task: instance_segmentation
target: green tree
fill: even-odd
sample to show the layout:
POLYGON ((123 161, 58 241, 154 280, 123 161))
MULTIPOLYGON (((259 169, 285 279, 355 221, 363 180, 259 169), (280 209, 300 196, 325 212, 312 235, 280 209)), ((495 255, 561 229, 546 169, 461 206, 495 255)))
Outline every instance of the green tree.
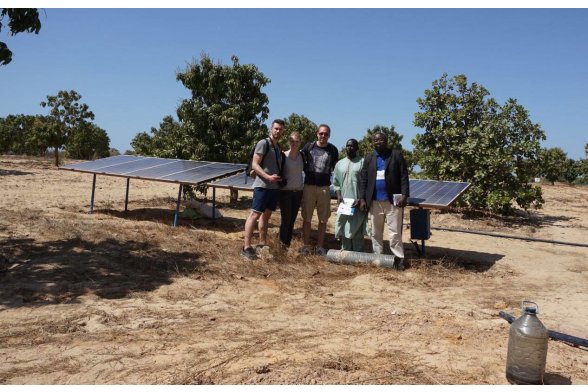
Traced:
POLYGON ((545 148, 541 149, 539 156, 541 164, 541 170, 540 174, 548 181, 552 184, 563 177, 566 162, 568 158, 566 153, 559 147, 553 148, 545 148))
MULTIPOLYGON (((318 129, 318 125, 303 115, 293 113, 285 119, 285 130, 286 136, 295 131, 299 132, 301 136, 301 147, 305 144, 316 140, 316 133, 318 129)), ((290 149, 286 142, 282 141, 282 146, 285 150, 290 149)))
MULTIPOLYGON (((11 36, 13 36, 19 33, 25 32, 38 34, 41 28, 41 24, 39 18, 39 14, 37 8, 0 8, 0 32, 1 32, 6 19, 8 19, 8 28, 11 36)), ((12 60, 12 54, 5 42, 0 42, 0 65, 8 65, 12 60)))
POLYGON ((87 122, 83 122, 74 128, 73 127, 65 145, 65 149, 68 157, 76 159, 85 159, 87 160, 101 158, 110 156, 110 148, 109 146, 110 140, 105 130, 92 123, 87 122))
POLYGON ((59 149, 63 147, 67 142, 70 135, 75 128, 83 124, 89 119, 94 120, 94 114, 89 109, 88 105, 79 102, 82 96, 74 90, 68 91, 60 90, 56 96, 47 96, 47 101, 41 102, 41 107, 50 107, 50 117, 54 120, 44 128, 44 132, 50 142, 50 146, 54 148, 55 161, 57 167, 59 164, 59 149))
POLYGON ((155 156, 167 158, 191 159, 191 144, 182 128, 182 124, 174 120, 172 116, 165 116, 159 126, 159 128, 151 127, 151 136, 144 131, 136 135, 131 142, 131 146, 138 155, 155 156))
MULTIPOLYGON (((191 98, 183 100, 177 109, 177 113, 181 126, 181 139, 173 142, 181 144, 182 155, 176 158, 201 160, 235 162, 246 162, 253 144, 268 134, 268 130, 264 122, 268 117, 268 97, 260 90, 270 82, 253 64, 240 64, 238 57, 232 56, 232 65, 215 64, 208 55, 203 54, 199 62, 193 62, 183 71, 177 73, 177 78, 191 93, 191 98)), ((170 147, 169 151, 178 151, 178 147, 170 147)))
POLYGON ((120 151, 118 149, 114 148, 110 148, 109 151, 109 156, 116 156, 121 155, 120 151))
POLYGON ((20 114, 18 115, 9 115, 5 118, 0 118, 0 153, 4 153, 9 152, 14 154, 43 155, 46 151, 48 146, 40 136, 39 129, 42 125, 50 121, 50 118, 46 116, 38 116, 20 114))
POLYGON ((568 183, 568 184, 572 184, 577 180, 581 173, 581 166, 580 162, 570 158, 566 159, 563 167, 563 171, 562 175, 560 179, 568 183))
POLYGON ((440 79, 433 82, 431 89, 425 90, 424 97, 416 99, 420 109, 415 115, 414 125, 426 130, 413 139, 415 156, 425 176, 440 180, 467 181, 473 184, 461 199, 467 206, 505 213, 512 212, 514 201, 523 209, 531 207, 540 208, 543 202, 541 188, 529 184, 529 180, 538 172, 540 141, 545 139, 545 134, 539 125, 532 123, 525 108, 514 99, 509 99, 501 107, 493 98, 489 98, 489 90, 474 82, 468 86, 466 75, 457 75, 450 79, 445 73, 440 79))
MULTIPOLYGON (((374 151, 373 144, 373 136, 377 133, 383 133, 387 138, 389 148, 401 150, 409 168, 409 173, 411 173, 415 165, 414 158, 412 152, 404 149, 401 142, 404 136, 396 132, 394 124, 389 127, 380 125, 376 125, 371 128, 368 128, 363 138, 359 142, 359 147, 358 156, 364 157, 374 151)), ((345 148, 343 147, 340 152, 341 157, 345 156, 345 148)))

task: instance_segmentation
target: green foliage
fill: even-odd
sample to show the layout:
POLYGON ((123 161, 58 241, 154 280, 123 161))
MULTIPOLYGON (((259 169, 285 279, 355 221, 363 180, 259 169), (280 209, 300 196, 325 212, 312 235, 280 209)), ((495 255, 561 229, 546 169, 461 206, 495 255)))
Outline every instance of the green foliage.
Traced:
POLYGON ((40 131, 44 125, 49 123, 52 120, 46 116, 36 116, 20 114, 21 115, 10 115, 5 118, 0 118, 0 153, 5 153, 35 155, 40 156, 45 154, 48 146, 40 131))
MULTIPOLYGON (((286 136, 290 134, 295 131, 299 132, 301 136, 301 148, 305 144, 316 140, 316 133, 318 129, 318 125, 303 115, 293 113, 285 119, 285 134, 286 136)), ((281 145, 285 150, 289 149, 286 138, 283 138, 281 145)))
POLYGON ((578 171, 578 177, 575 182, 575 183, 580 184, 588 184, 588 159, 581 159, 577 161, 576 162, 576 163, 578 171))
POLYGON ((81 95, 73 90, 68 91, 60 90, 56 96, 47 96, 47 101, 41 102, 41 107, 50 107, 50 116, 52 120, 51 124, 47 124, 43 130, 43 134, 47 137, 48 145, 54 148, 56 166, 59 166, 59 156, 58 151, 66 144, 71 133, 76 128, 84 125, 88 119, 94 120, 94 114, 89 109, 88 104, 80 104, 81 95))
MULTIPOLYGON (((8 19, 8 28, 11 36, 13 36, 19 33, 25 32, 38 34, 41 28, 41 24, 39 18, 39 14, 37 8, 0 8, 0 30, 1 32, 6 19, 8 19)), ((8 65, 12 60, 12 53, 4 42, 0 42, 0 65, 8 65)))
POLYGON ((426 177, 441 180, 466 181, 472 184, 461 200, 468 206, 503 213, 511 213, 513 200, 524 210, 531 207, 540 208, 543 202, 540 188, 529 185, 528 181, 539 172, 539 161, 540 141, 545 139, 545 134, 538 124, 532 123, 525 108, 514 99, 508 99, 502 107, 492 98, 488 98, 490 92, 476 82, 468 85, 466 75, 457 75, 450 79, 444 74, 440 79, 433 82, 431 89, 425 90, 425 97, 416 99, 420 109, 415 115, 414 125, 426 131, 413 139, 415 159, 421 167, 426 177))
MULTIPOLYGON (((373 136, 377 133, 382 133, 386 135, 388 142, 388 148, 395 149, 401 150, 408 166, 409 174, 412 172, 416 163, 412 152, 403 148, 401 143, 404 136, 396 132, 394 124, 389 127, 380 125, 376 125, 371 128, 368 128, 363 138, 358 141, 359 145, 358 156, 364 157, 374 151, 373 144, 373 136)), ((345 157, 345 148, 343 147, 340 152, 341 157, 345 157)))
POLYGON ((183 71, 177 73, 177 78, 191 93, 191 98, 183 100, 176 111, 181 125, 176 129, 166 132, 166 137, 160 138, 163 144, 159 145, 154 134, 152 149, 159 156, 164 156, 187 159, 242 163, 247 161, 250 150, 255 142, 268 134, 268 129, 264 122, 268 117, 268 97, 260 90, 271 81, 252 64, 240 64, 237 56, 232 56, 232 65, 215 64, 208 55, 203 54, 199 62, 193 62, 183 71))
POLYGON ((168 158, 191 159, 192 150, 190 150, 192 141, 188 139, 181 124, 174 120, 172 116, 165 116, 158 128, 151 127, 151 136, 144 131, 136 135, 130 143, 137 155, 156 156, 164 158, 168 158))
POLYGON ((121 155, 120 151, 118 149, 114 148, 110 148, 109 151, 109 156, 116 156, 121 155))
POLYGON ((563 172, 561 178, 563 180, 569 184, 573 184, 577 179, 580 175, 580 165, 579 161, 576 161, 572 159, 568 158, 565 162, 563 168, 563 172))
POLYGON ((72 130, 65 144, 65 149, 68 157, 76 159, 85 159, 87 160, 107 157, 111 155, 109 146, 110 140, 105 130, 89 122, 83 122, 72 130))
POLYGON ((541 169, 540 174, 553 185, 555 181, 556 181, 563 177, 566 162, 568 158, 566 153, 559 147, 546 149, 546 148, 541 149, 539 156, 541 165, 540 164, 541 169))

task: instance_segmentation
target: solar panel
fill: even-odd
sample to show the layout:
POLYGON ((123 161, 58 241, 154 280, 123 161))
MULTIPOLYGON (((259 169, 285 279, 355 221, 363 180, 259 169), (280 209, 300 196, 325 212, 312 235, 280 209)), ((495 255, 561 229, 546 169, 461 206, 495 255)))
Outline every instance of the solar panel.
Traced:
POLYGON ((158 158, 124 155, 112 157, 60 167, 59 169, 106 175, 166 182, 171 182, 191 185, 195 185, 221 177, 235 173, 244 169, 246 165, 238 164, 158 158))
POLYGON ((422 180, 410 179, 410 193, 409 204, 424 207, 447 208, 471 185, 466 182, 459 182, 428 180, 422 180))
MULTIPOLYGON (((464 182, 455 182, 430 180, 410 179, 410 193, 409 204, 414 206, 440 208, 448 208, 471 184, 464 182)), ((212 187, 223 188, 230 188, 239 190, 252 191, 253 179, 247 176, 247 183, 245 183, 245 177, 244 173, 240 173, 206 184, 212 187)))

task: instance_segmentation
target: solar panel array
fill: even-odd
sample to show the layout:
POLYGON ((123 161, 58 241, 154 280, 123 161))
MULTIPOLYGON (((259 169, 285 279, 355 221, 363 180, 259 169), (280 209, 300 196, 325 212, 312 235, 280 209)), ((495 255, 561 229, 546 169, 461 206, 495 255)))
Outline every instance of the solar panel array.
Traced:
MULTIPOLYGON (((471 184, 464 182, 459 182, 410 179, 410 193, 409 204, 414 206, 440 208, 448 208, 471 184)), ((220 188, 230 188, 240 190, 247 190, 252 191, 253 178, 245 177, 245 173, 239 173, 207 184, 207 185, 220 188)))
POLYGON ((87 162, 63 166, 59 169, 90 173, 123 177, 193 185, 196 185, 244 170, 247 165, 239 164, 171 159, 125 155, 120 155, 87 162))

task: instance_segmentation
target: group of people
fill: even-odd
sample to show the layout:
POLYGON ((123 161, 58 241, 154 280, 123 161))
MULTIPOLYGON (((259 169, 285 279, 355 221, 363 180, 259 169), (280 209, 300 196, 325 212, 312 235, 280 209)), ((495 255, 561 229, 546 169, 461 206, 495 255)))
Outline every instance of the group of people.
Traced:
POLYGON ((300 209, 303 222, 303 247, 299 250, 303 254, 327 255, 324 245, 327 223, 331 213, 331 202, 330 188, 332 175, 338 204, 335 237, 341 240, 341 250, 363 252, 368 219, 370 223, 370 234, 374 253, 381 254, 384 250, 384 228, 388 226, 390 247, 395 259, 394 268, 401 270, 405 269, 402 236, 403 209, 407 203, 409 195, 408 169, 401 151, 389 149, 386 134, 376 133, 372 140, 374 151, 364 157, 358 157, 359 144, 356 139, 349 139, 345 145, 346 157, 340 160, 337 148, 329 142, 331 130, 327 124, 321 124, 316 132, 316 140, 301 147, 301 134, 293 131, 288 138, 289 150, 282 152, 278 142, 284 132, 285 122, 277 118, 272 123, 269 137, 258 142, 255 146, 251 164, 251 176, 255 178, 253 185, 254 192, 251 212, 245 223, 244 245, 240 252, 241 256, 249 260, 257 259, 257 250, 267 246, 267 230, 270 217, 279 205, 281 214, 279 237, 281 245, 286 248, 291 244, 295 220, 300 209), (310 245, 311 221, 316 208, 318 219, 318 229, 316 247, 310 245), (259 244, 254 248, 251 243, 256 225, 259 232, 259 244))

